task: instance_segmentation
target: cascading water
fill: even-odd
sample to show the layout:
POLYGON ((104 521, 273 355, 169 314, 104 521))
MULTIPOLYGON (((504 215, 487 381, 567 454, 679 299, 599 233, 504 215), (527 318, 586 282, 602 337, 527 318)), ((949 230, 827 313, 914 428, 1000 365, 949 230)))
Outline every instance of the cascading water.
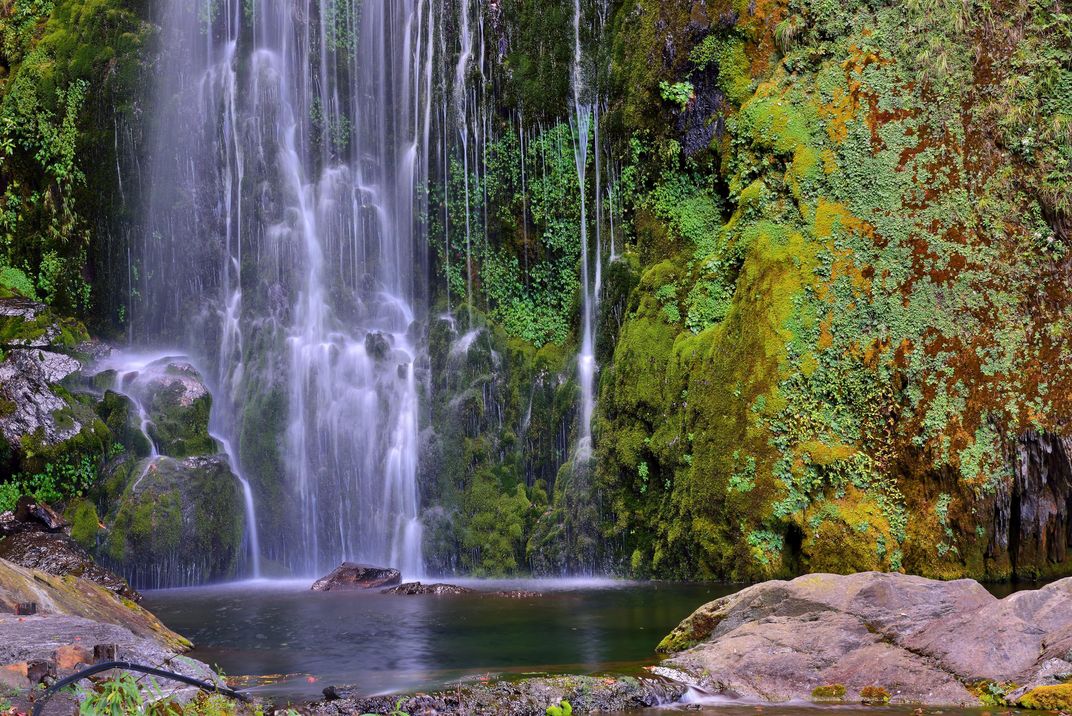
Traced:
POLYGON ((158 84, 152 191, 140 268, 142 309, 137 316, 141 340, 181 341, 215 367, 219 395, 212 428, 235 462, 263 466, 248 473, 247 504, 273 516, 269 539, 257 544, 267 558, 297 573, 320 573, 348 558, 386 564, 418 576, 423 570, 417 484, 418 391, 414 365, 419 349, 412 326, 422 317, 424 178, 427 174, 436 16, 435 0, 360 3, 353 0, 167 0, 162 18, 164 53, 158 84), (260 436, 274 419, 281 430, 277 440, 260 436), (284 485, 273 484, 264 465, 276 467, 284 485), (279 452, 276 465, 262 453, 279 452))
MULTIPOLYGON (((601 287, 603 254, 601 242, 602 216, 601 174, 599 134, 600 103, 596 89, 590 80, 582 37, 582 26, 584 19, 581 0, 574 0, 574 50, 571 79, 573 112, 570 120, 574 138, 574 150, 580 202, 581 278, 582 297, 581 314, 581 344, 578 356, 578 380, 581 392, 580 419, 575 459, 582 462, 590 458, 592 449, 592 420, 595 406, 596 346, 596 318, 601 287), (594 245, 590 247, 588 203, 587 204, 589 155, 590 141, 594 144, 596 214, 594 218, 595 238, 594 245)), ((605 4, 600 4, 597 20, 600 27, 605 23, 606 11, 605 4)))

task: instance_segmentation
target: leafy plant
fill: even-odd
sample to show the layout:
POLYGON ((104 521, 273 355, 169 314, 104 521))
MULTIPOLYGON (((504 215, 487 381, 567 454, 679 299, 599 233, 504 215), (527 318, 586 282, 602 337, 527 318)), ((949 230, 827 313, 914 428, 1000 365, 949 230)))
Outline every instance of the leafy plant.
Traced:
POLYGON ((662 98, 666 101, 678 105, 683 111, 694 98, 695 94, 693 85, 689 82, 682 82, 670 83, 663 80, 660 84, 660 91, 662 98))
POLYGON ((90 689, 80 689, 81 704, 79 710, 80 716, 128 716, 132 714, 144 714, 142 693, 136 680, 130 673, 124 673, 118 677, 101 682, 90 689))
POLYGON ((546 709, 546 716, 572 716, 573 711, 572 706, 569 701, 564 700, 558 705, 551 706, 546 709))

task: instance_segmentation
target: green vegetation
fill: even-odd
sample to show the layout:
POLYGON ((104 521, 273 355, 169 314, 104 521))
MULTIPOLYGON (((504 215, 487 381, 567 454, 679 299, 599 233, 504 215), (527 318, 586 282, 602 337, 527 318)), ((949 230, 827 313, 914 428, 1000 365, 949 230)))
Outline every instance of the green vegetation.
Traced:
POLYGON ((133 0, 12 0, 0 6, 0 144, 0 183, 4 188, 0 201, 0 286, 30 297, 39 297, 61 310, 87 315, 92 305, 92 288, 85 278, 93 238, 91 228, 102 213, 111 209, 105 187, 114 182, 115 161, 101 161, 114 151, 114 132, 119 116, 131 111, 140 66, 139 53, 148 34, 147 26, 138 17, 133 0))
POLYGON ((548 707, 546 710, 546 716, 572 716, 573 711, 572 706, 569 701, 563 700, 560 704, 548 707))

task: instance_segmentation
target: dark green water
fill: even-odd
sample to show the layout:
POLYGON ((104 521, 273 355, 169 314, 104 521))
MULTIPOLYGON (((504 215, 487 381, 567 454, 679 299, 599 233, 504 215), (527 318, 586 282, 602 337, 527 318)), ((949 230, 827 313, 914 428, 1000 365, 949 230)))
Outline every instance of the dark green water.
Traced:
POLYGON ((462 582, 483 590, 524 589, 542 592, 542 597, 517 599, 480 595, 448 597, 383 595, 376 593, 311 593, 308 582, 247 582, 214 587, 147 592, 144 604, 168 626, 191 639, 196 646, 191 656, 219 666, 228 676, 273 676, 255 689, 278 698, 298 701, 316 698, 328 684, 351 685, 371 694, 435 688, 457 680, 531 673, 631 672, 654 662, 654 647, 678 622, 705 602, 737 590, 738 586, 569 580, 531 582, 462 582))

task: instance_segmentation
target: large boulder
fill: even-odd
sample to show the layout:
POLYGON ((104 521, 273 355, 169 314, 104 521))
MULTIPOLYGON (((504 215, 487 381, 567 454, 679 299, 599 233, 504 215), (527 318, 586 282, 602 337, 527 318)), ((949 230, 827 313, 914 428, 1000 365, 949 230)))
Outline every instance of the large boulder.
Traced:
POLYGON ((245 525, 244 505, 239 484, 225 455, 177 459, 166 457, 136 461, 129 458, 111 466, 104 482, 109 508, 104 520, 106 530, 98 556, 103 563, 113 568, 139 588, 186 586, 235 577, 241 555, 245 525))
POLYGON ((1020 592, 999 601, 974 580, 943 582, 898 574, 862 573, 845 576, 817 574, 786 581, 764 582, 703 606, 680 624, 659 646, 660 652, 672 654, 663 666, 683 672, 712 693, 773 701, 836 697, 848 700, 873 700, 938 705, 978 705, 979 699, 966 685, 1015 683, 1026 689, 1057 683, 1055 676, 1072 674, 1072 578, 1035 591, 1020 592))
POLYGON ((401 583, 401 573, 397 570, 347 562, 345 562, 329 574, 317 580, 310 588, 314 591, 358 590, 392 587, 401 583))

